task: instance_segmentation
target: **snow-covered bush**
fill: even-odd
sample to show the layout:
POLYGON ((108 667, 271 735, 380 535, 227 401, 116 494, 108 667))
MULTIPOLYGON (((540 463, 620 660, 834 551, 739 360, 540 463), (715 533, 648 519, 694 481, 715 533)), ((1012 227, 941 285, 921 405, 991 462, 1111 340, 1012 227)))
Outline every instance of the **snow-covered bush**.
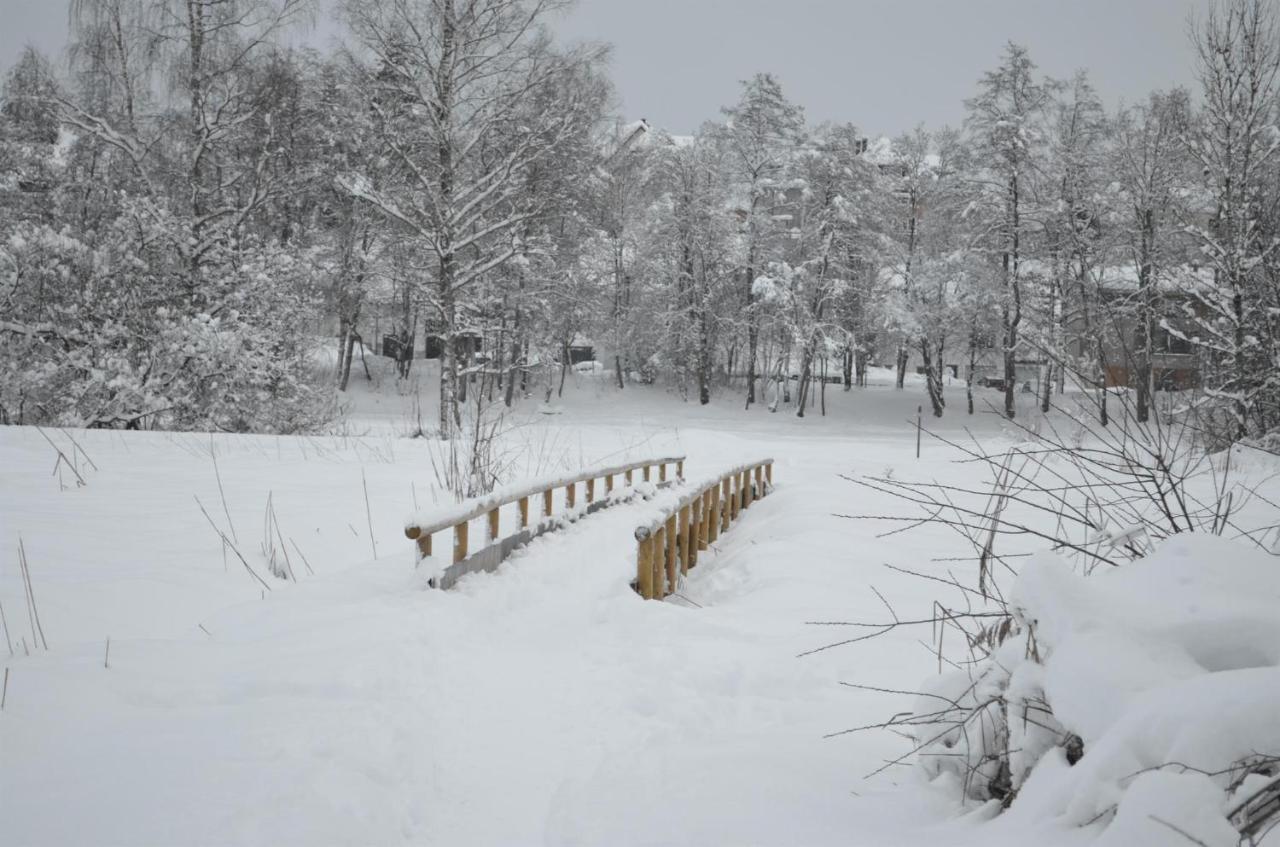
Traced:
POLYGON ((1002 643, 972 671, 957 670, 939 677, 919 700, 915 717, 920 766, 929 777, 946 776, 973 799, 1017 799, 1016 812, 1081 826, 1110 821, 1102 840, 1108 844, 1174 843, 1171 826, 1208 845, 1236 845, 1243 820, 1227 821, 1233 811, 1280 776, 1280 568, 1274 557, 1240 542, 1202 534, 1181 534, 1162 543, 1151 556, 1085 577, 1065 558, 1046 552, 1022 568, 1010 595, 1011 627, 1002 643))

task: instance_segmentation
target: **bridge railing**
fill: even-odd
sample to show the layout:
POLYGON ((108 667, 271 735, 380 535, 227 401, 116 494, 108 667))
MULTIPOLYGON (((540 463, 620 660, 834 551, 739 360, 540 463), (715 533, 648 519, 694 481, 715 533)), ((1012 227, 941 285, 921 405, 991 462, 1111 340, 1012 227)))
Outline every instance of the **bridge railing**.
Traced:
POLYGON ((772 487, 772 458, 767 458, 737 466, 704 483, 695 486, 657 519, 636 529, 635 536, 638 545, 636 589, 645 599, 661 599, 674 592, 680 576, 696 565, 699 551, 707 549, 755 500, 765 496, 772 487))
POLYGON ((555 517, 555 491, 564 490, 562 514, 578 510, 578 488, 582 485, 585 502, 582 510, 589 513, 608 505, 617 479, 625 486, 632 486, 637 471, 643 480, 664 487, 683 477, 685 455, 653 458, 586 470, 569 475, 518 484, 464 502, 443 512, 435 511, 413 516, 406 522, 405 535, 416 542, 419 559, 433 554, 433 535, 445 531, 452 531, 452 564, 433 580, 436 587, 449 588, 464 574, 483 570, 493 570, 515 549, 557 525, 547 518, 555 517), (470 553, 469 522, 482 516, 487 518, 487 539, 475 553, 470 553), (501 509, 515 505, 516 529, 502 537, 501 509), (536 523, 531 521, 530 500, 541 503, 536 523), (603 485, 603 499, 597 497, 597 480, 603 485), (668 465, 673 468, 673 478, 668 480, 668 465))

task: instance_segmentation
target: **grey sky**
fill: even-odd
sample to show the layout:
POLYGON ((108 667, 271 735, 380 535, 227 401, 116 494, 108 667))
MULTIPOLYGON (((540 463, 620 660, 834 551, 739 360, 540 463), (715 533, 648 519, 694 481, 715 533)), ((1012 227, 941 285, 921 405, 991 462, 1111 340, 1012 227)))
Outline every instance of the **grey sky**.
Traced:
MULTIPOLYGON (((789 97, 803 105, 810 121, 850 120, 872 135, 898 133, 921 121, 932 126, 962 121, 964 103, 982 72, 993 66, 1008 39, 1026 44, 1042 72, 1063 78, 1084 66, 1108 104, 1143 99, 1148 91, 1193 82, 1192 56, 1186 37, 1187 13, 1204 8, 1208 0, 582 0, 555 28, 565 37, 613 43, 612 75, 628 118, 643 117, 676 133, 688 133, 737 98, 737 82, 760 70, 775 73, 789 97)), ((9 67, 27 41, 53 54, 61 50, 65 39, 67 0, 0 0, 0 66, 9 67)), ((335 28, 324 24, 313 37, 324 42, 335 28)))

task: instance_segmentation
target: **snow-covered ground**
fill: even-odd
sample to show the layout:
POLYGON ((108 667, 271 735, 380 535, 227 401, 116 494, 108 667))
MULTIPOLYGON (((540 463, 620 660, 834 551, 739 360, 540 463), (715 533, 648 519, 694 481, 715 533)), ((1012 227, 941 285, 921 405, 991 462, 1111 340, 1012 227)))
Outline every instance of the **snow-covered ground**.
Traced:
MULTIPOLYGON (((993 816, 990 806, 966 812, 952 794, 904 764, 863 779, 910 746, 887 731, 823 737, 912 708, 910 696, 841 686, 842 682, 912 691, 937 667, 927 631, 895 630, 879 639, 799 657, 848 633, 806 622, 888 619, 882 595, 902 617, 928 617, 936 586, 883 567, 887 563, 924 569, 935 559, 966 555, 943 526, 881 537, 889 524, 842 519, 838 514, 902 512, 840 476, 870 474, 966 481, 975 471, 928 439, 918 461, 913 422, 923 391, 878 385, 847 393, 829 386, 827 418, 742 409, 736 396, 700 408, 654 386, 615 391, 606 376, 576 375, 550 407, 528 402, 511 419, 502 443, 510 479, 651 455, 685 453, 694 478, 765 454, 775 458, 775 488, 702 558, 677 598, 647 603, 633 594, 634 530, 646 504, 618 505, 532 542, 494 573, 467 577, 453 592, 430 591, 401 530, 405 515, 449 500, 437 484, 440 444, 403 436, 432 415, 430 380, 402 395, 389 377, 373 388, 353 373, 352 407, 338 436, 306 438, 0 429, 0 596, 14 648, 0 724, 0 833, 5 844, 526 844, 991 845, 1088 843, 1100 829, 1059 814, 993 816), (34 646, 16 553, 21 536, 48 651, 34 646), (267 574, 271 548, 287 548, 296 585, 267 574), (264 590, 209 525, 221 525, 271 590, 264 590), (265 542, 268 497, 275 519, 265 542), (63 464, 47 435, 84 479, 63 464)), ((1012 438, 993 415, 966 417, 959 387, 947 418, 926 425, 992 442, 1012 438)), ((963 580, 971 563, 945 564, 963 580)))

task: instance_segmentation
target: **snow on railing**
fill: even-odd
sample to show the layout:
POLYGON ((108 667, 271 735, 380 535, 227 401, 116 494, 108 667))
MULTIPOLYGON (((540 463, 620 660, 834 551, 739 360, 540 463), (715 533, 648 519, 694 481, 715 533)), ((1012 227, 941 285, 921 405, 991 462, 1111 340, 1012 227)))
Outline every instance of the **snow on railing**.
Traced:
POLYGON ((699 550, 705 550, 755 500, 765 496, 773 486, 771 457, 737 466, 693 487, 660 517, 635 529, 635 537, 638 545, 636 590, 646 599, 662 599, 675 591, 678 578, 696 564, 699 550))
POLYGON ((405 536, 417 542, 419 559, 432 556, 432 535, 450 528, 453 533, 452 564, 435 583, 446 589, 464 573, 495 568, 512 550, 544 531, 554 528, 554 494, 557 489, 564 489, 565 514, 572 516, 582 511, 577 505, 578 484, 584 484, 586 502, 583 509, 591 511, 617 499, 614 493, 615 477, 622 476, 627 486, 632 486, 634 472, 640 470, 643 482, 650 482, 656 467, 657 485, 667 483, 669 465, 674 466, 675 479, 682 479, 685 455, 647 459, 514 484, 445 509, 429 510, 413 515, 406 521, 405 536), (489 546, 469 558, 469 521, 486 515, 489 546), (516 503, 518 526, 515 532, 505 537, 500 535, 500 509, 516 503), (530 525, 530 499, 541 497, 541 517, 535 526, 530 525), (603 480, 605 498, 601 501, 596 498, 596 480, 603 480))

